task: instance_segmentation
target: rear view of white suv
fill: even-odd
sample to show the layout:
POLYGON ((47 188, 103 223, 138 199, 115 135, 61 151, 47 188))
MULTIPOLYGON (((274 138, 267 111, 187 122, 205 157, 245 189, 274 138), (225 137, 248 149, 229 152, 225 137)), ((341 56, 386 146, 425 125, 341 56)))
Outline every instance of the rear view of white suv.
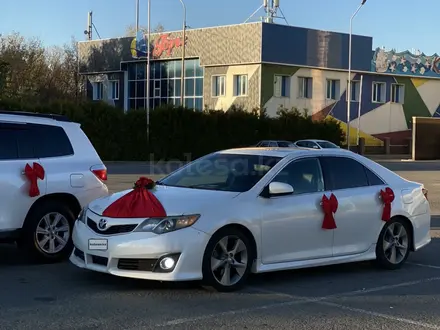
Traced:
POLYGON ((107 177, 107 170, 88 138, 77 123, 72 122, 64 116, 19 112, 0 111, 0 242, 16 242, 32 260, 43 262, 53 262, 60 261, 68 257, 72 250, 72 230, 75 220, 82 208, 94 199, 108 195, 108 190, 105 184, 107 177))

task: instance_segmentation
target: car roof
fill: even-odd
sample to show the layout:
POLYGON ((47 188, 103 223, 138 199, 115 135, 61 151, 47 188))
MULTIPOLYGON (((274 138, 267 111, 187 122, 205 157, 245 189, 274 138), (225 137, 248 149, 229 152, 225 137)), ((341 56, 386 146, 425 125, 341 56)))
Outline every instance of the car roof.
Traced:
POLYGON ((53 114, 46 114, 36 113, 17 111, 8 111, 0 110, 0 122, 7 123, 18 123, 23 124, 27 123, 32 124, 43 124, 55 126, 65 126, 71 124, 79 125, 77 123, 73 122, 68 118, 66 116, 53 114))
MULTIPOLYGON (((346 155, 350 151, 343 149, 327 149, 323 150, 311 149, 304 149, 293 147, 282 148, 276 147, 265 147, 261 148, 255 147, 249 147, 247 148, 235 148, 218 151, 216 152, 218 153, 251 155, 266 156, 279 157, 283 158, 292 155, 296 156, 300 156, 314 154, 316 155, 318 153, 324 155, 346 155)), ((357 154, 350 152, 350 155, 357 155, 357 154)))

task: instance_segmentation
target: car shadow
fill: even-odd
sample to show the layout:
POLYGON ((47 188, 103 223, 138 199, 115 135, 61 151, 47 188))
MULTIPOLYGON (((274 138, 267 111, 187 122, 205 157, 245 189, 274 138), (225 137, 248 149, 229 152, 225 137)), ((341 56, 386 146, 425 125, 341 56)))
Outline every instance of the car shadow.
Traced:
MULTIPOLYGON (((374 274, 382 272, 382 270, 377 269, 371 261, 361 262, 308 268, 304 269, 280 271, 261 274, 254 274, 250 276, 248 287, 264 288, 264 284, 271 283, 275 283, 278 285, 290 285, 295 284, 299 285, 305 281, 310 282, 310 280, 331 282, 334 279, 340 276, 349 277, 359 274, 374 274)), ((201 285, 201 281, 181 282, 163 282, 126 278, 79 269, 73 265, 68 261, 64 261, 58 265, 65 272, 71 272, 82 284, 89 283, 101 287, 106 290, 117 291, 134 291, 178 290, 207 291, 201 285)), ((10 267, 34 265, 37 267, 41 266, 41 272, 50 270, 43 267, 46 265, 40 265, 33 263, 13 244, 0 244, 0 267, 10 267)), ((431 230, 440 230, 440 215, 432 216, 431 225, 431 230)), ((440 244, 440 238, 436 237, 432 237, 432 245, 440 244)), ((259 290, 245 289, 246 293, 258 293, 259 290)), ((52 265, 51 270, 58 266, 52 265)))

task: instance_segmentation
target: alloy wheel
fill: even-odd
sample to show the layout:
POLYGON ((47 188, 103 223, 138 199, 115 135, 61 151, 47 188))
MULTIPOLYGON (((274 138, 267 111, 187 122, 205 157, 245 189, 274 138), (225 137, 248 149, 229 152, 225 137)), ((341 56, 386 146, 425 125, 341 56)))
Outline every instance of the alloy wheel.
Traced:
POLYGON ((55 254, 63 250, 67 244, 70 236, 70 228, 69 223, 66 217, 61 214, 56 212, 52 212, 47 214, 38 222, 35 234, 36 242, 39 248, 44 252, 48 254, 55 254))
POLYGON ((211 269, 213 276, 218 283, 224 286, 232 286, 239 282, 245 273, 248 265, 248 251, 245 243, 237 236, 225 236, 216 243, 211 256, 211 269))
POLYGON ((383 237, 383 249, 386 259, 391 263, 395 265, 400 263, 404 259, 407 254, 409 242, 407 230, 403 224, 398 222, 394 222, 387 228, 383 237))

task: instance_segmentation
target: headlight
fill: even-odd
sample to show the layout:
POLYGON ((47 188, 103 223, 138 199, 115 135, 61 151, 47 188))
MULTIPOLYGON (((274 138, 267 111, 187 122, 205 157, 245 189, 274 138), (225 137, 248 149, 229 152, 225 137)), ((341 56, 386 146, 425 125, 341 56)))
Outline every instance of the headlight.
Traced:
POLYGON ((174 231, 188 227, 192 226, 195 222, 199 219, 200 215, 197 214, 193 215, 177 216, 173 217, 173 216, 162 218, 154 218, 148 219, 143 222, 137 227, 135 231, 140 232, 152 232, 156 234, 162 234, 174 231))
POLYGON ((88 205, 83 208, 78 216, 77 220, 85 224, 86 222, 86 214, 88 209, 88 205))

